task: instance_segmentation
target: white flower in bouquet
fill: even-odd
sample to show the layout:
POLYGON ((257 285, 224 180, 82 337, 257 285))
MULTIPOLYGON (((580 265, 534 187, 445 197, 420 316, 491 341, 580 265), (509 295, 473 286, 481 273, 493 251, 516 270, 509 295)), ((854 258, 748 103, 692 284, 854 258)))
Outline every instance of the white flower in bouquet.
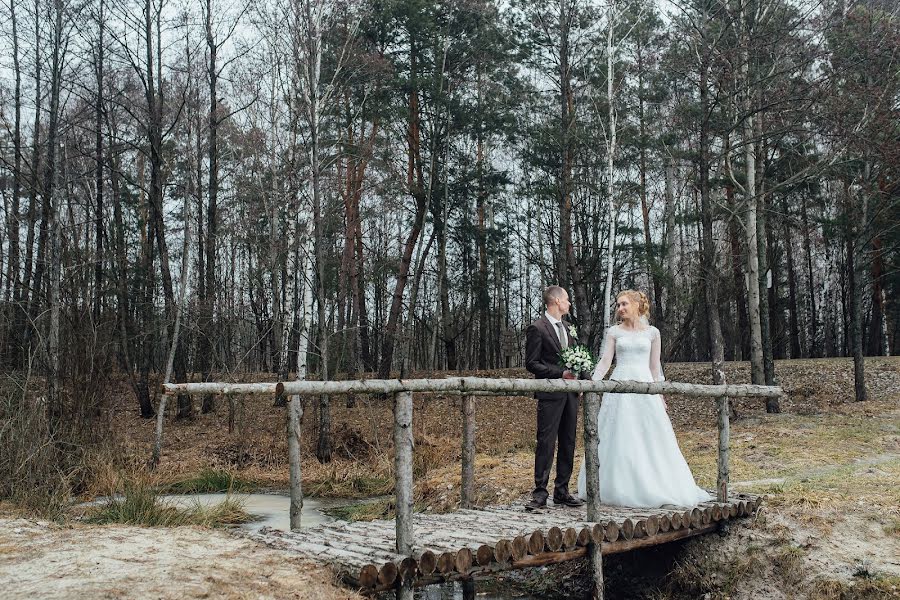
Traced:
POLYGON ((569 347, 560 353, 560 364, 573 373, 580 374, 590 373, 596 364, 596 360, 589 349, 583 345, 575 345, 569 347))

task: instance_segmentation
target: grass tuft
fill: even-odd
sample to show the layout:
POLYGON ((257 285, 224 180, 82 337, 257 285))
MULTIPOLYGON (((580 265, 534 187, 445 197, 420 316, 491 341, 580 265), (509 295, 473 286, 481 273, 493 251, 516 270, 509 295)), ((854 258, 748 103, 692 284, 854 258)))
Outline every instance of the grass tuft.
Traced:
POLYGON ((796 586, 803 580, 803 565, 805 553, 802 548, 791 544, 784 544, 775 554, 772 559, 777 573, 781 576, 782 580, 789 586, 796 586))
POLYGON ((160 500, 157 494, 151 487, 140 483, 127 485, 123 497, 112 497, 88 514, 86 521, 95 524, 121 524, 145 526, 173 526, 185 524, 183 514, 174 507, 160 500))
POLYGON ((900 537, 900 518, 895 518, 885 526, 885 531, 886 533, 895 537, 900 537))
POLYGON ((257 486, 252 482, 238 478, 229 471, 217 469, 205 469, 193 477, 171 483, 163 488, 164 493, 187 494, 229 492, 250 492, 255 490, 257 486))
POLYGON ((371 521, 377 519, 382 519, 393 518, 394 510, 393 501, 386 499, 370 502, 365 502, 333 507, 325 510, 328 515, 338 519, 349 521, 371 521))
POLYGON ((241 502, 227 496, 223 501, 211 506, 203 506, 197 503, 193 506, 183 509, 173 506, 160 498, 154 489, 143 483, 128 483, 123 496, 111 498, 88 513, 84 521, 96 524, 120 524, 155 527, 171 527, 187 525, 194 525, 208 527, 218 527, 252 521, 252 516, 244 510, 241 502))
POLYGON ((881 600, 896 599, 900 593, 900 577, 875 577, 847 582, 832 579, 822 578, 815 581, 810 590, 808 596, 809 600, 881 600))

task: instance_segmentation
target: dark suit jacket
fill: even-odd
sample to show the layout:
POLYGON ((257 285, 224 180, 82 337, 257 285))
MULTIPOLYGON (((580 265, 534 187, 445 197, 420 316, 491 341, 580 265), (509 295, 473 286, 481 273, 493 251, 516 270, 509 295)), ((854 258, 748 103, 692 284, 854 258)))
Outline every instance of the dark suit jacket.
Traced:
MULTIPOLYGON (((559 354, 561 350, 559 339, 554 327, 545 315, 526 327, 526 336, 525 365, 527 370, 539 379, 560 379, 566 369, 559 364, 559 354)), ((566 398, 566 393, 539 392, 534 395, 539 400, 562 400, 566 398)), ((568 342, 570 347, 574 342, 568 331, 568 325, 565 326, 568 342)))

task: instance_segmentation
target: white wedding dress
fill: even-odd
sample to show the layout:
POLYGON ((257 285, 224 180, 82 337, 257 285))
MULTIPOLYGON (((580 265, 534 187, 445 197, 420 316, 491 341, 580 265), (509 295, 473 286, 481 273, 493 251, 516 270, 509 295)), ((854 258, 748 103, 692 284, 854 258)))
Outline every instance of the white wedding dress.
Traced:
MULTIPOLYGON (((660 395, 605 393, 603 397, 598 422, 599 491, 602 504, 635 507, 659 507, 663 505, 692 506, 711 499, 709 494, 697 486, 679 447, 660 395)), ((602 380, 616 355, 616 364, 611 380, 663 381, 660 359, 660 335, 658 329, 650 325, 638 330, 627 330, 615 325, 609 329, 603 344, 603 355, 592 375, 593 380, 602 380)), ((586 472, 583 461, 578 478, 578 495, 586 499, 586 472)))

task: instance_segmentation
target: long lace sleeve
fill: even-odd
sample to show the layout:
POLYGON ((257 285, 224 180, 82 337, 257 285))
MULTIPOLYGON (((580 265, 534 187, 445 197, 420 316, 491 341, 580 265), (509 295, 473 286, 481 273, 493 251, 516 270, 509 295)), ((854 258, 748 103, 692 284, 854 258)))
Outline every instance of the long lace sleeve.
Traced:
POLYGON ((651 342, 650 362, 649 366, 653 380, 659 382, 665 380, 661 364, 661 337, 658 329, 653 327, 652 331, 653 335, 651 342))
POLYGON ((615 354, 615 338, 614 327, 610 327, 607 331, 603 342, 601 346, 601 357, 592 374, 592 380, 602 380, 605 376, 610 367, 615 354))

